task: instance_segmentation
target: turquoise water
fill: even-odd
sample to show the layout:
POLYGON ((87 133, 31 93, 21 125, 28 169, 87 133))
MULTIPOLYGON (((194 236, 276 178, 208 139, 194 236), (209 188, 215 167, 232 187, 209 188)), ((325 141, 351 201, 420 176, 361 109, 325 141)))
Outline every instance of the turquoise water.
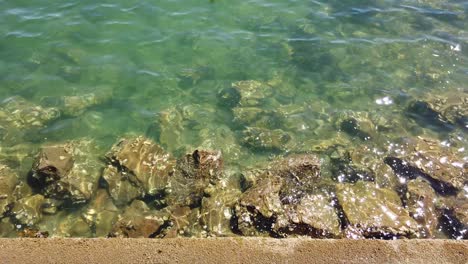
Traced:
POLYGON ((254 0, 250 1, 204 0, 187 1, 175 0, 151 1, 39 1, 0 1, 0 100, 4 106, 13 98, 21 97, 30 105, 57 109, 59 114, 38 127, 9 132, 8 125, 2 124, 6 131, 0 144, 3 162, 25 178, 39 147, 84 137, 93 139, 101 147, 103 155, 120 138, 128 134, 143 135, 153 140, 176 157, 200 148, 222 150, 227 171, 233 173, 290 153, 318 153, 323 159, 322 147, 334 141, 351 148, 369 144, 376 148, 384 149, 400 136, 433 138, 456 147, 462 160, 467 161, 466 123, 448 127, 424 118, 415 118, 407 107, 412 101, 456 90, 466 95, 468 79, 468 5, 467 1, 404 0, 348 1, 254 0), (267 85, 268 89, 252 96, 257 101, 239 106, 236 97, 235 82, 251 80, 267 85), (250 126, 271 131, 278 129, 287 134, 287 140, 278 146, 264 146, 257 135, 248 134, 250 126), (341 121, 350 116, 370 119, 379 129, 369 128, 364 139, 359 134, 347 133, 341 121), (247 116, 254 111, 265 111, 251 120, 247 116), (74 98, 79 102, 72 106, 66 104, 74 98))

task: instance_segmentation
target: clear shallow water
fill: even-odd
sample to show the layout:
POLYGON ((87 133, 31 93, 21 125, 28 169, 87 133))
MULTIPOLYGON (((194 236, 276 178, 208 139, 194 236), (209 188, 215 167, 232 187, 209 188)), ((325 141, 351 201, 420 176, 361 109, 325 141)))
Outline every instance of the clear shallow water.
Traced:
POLYGON ((129 133, 148 136, 177 157, 198 148, 222 149, 227 171, 237 171, 289 153, 317 153, 324 161, 324 175, 327 170, 327 151, 320 152, 322 146, 334 141, 353 147, 368 145, 377 149, 384 149, 395 143, 398 137, 429 137, 455 146, 461 159, 466 162, 466 130, 461 126, 447 128, 423 118, 412 118, 406 106, 413 101, 453 90, 466 89, 468 67, 466 46, 468 37, 467 3, 461 1, 317 1, 248 1, 200 0, 196 1, 111 1, 88 1, 51 3, 47 1, 0 1, 0 100, 6 102, 14 96, 20 96, 30 103, 46 107, 57 107, 61 116, 47 121, 44 125, 19 136, 5 136, 1 144, 5 162, 24 178, 40 145, 85 137, 91 138, 106 151, 121 137, 129 133), (232 84, 244 80, 254 80, 266 84, 272 90, 259 95, 261 103, 245 104, 240 108, 228 98, 232 84), (342 123, 348 116, 372 116, 373 125, 398 129, 390 130, 374 129, 375 134, 362 138, 359 134, 347 133, 342 123), (258 136, 250 136, 245 127, 257 127, 270 130, 280 129, 292 139, 280 147, 262 147, 258 136), (72 109, 64 103, 70 96, 98 98, 78 109, 72 109), (238 112, 253 106, 267 112, 250 120, 238 112), (28 146, 25 154, 18 151, 24 144, 28 146))

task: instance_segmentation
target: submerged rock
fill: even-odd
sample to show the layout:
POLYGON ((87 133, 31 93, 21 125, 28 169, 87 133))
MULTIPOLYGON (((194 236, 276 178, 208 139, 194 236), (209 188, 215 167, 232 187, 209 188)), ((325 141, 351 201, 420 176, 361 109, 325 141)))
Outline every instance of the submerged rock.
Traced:
POLYGON ((8 211, 15 201, 14 192, 17 185, 19 181, 17 174, 7 166, 0 164, 0 219, 8 211))
POLYGON ((15 168, 15 171, 20 175, 26 175, 31 169, 32 165, 34 161, 34 158, 37 154, 39 148, 36 144, 26 143, 21 143, 10 146, 1 144, 5 142, 0 142, 0 157, 1 163, 11 168, 15 168))
POLYGON ((73 213, 68 212, 56 218, 59 220, 55 229, 55 236, 64 237, 92 237, 92 234, 90 226, 88 224, 78 212, 71 212, 73 213))
POLYGON ((272 110, 267 110, 257 107, 233 107, 232 110, 234 117, 234 121, 240 125, 245 126, 258 127, 267 129, 271 129, 280 128, 283 123, 285 122, 285 118, 279 112, 272 110))
POLYGON ((381 187, 392 189, 397 188, 400 184, 392 169, 386 165, 383 159, 384 151, 379 151, 376 147, 364 145, 354 147, 349 147, 335 146, 335 150, 328 154, 330 161, 329 165, 332 179, 337 182, 342 183, 354 183, 358 181, 365 181, 374 182, 381 187))
POLYGON ((201 224, 207 236, 228 236, 233 235, 232 228, 232 224, 234 213, 234 207, 238 200, 241 194, 239 186, 231 186, 235 185, 225 180, 221 180, 217 184, 212 186, 209 190, 205 190, 205 196, 202 200, 202 204, 200 210, 201 220, 201 224))
POLYGON ((454 126, 458 125, 465 129, 468 129, 468 91, 463 89, 451 89, 436 93, 428 93, 421 98, 410 103, 407 109, 407 114, 421 124, 425 126, 434 126, 438 128, 444 128, 450 130, 452 130, 454 126))
POLYGON ((467 184, 468 180, 468 164, 463 157, 450 147, 443 146, 441 142, 426 138, 419 137, 417 138, 407 138, 398 143, 390 145, 390 155, 395 155, 386 157, 385 161, 404 181, 417 178, 415 177, 420 177, 429 182, 436 192, 443 195, 453 195, 467 184))
POLYGON ((106 103, 108 101, 112 98, 112 87, 103 85, 94 88, 92 93, 88 93, 74 96, 50 97, 47 97, 42 100, 46 105, 60 109, 63 114, 69 116, 78 116, 84 113, 88 109, 94 106, 106 103))
POLYGON ((59 110, 55 108, 46 108, 28 101, 19 96, 15 96, 6 99, 0 103, 0 138, 4 141, 10 143, 17 143, 17 141, 21 141, 22 137, 27 134, 33 134, 40 129, 45 127, 48 123, 56 119, 60 116, 59 110))
POLYGON ((170 181, 170 187, 168 190, 167 200, 169 205, 175 205, 195 207, 199 206, 203 197, 204 191, 210 183, 214 184, 223 176, 223 160, 221 156, 221 152, 217 151, 195 150, 192 154, 188 154, 177 161, 177 169, 170 181))
POLYGON ((437 208, 440 212, 439 223, 440 230, 444 232, 449 238, 454 239, 468 239, 468 198, 467 191, 463 190, 455 197, 447 197, 437 204, 437 208))
POLYGON ((46 198, 43 203, 42 206, 42 213, 44 214, 53 215, 57 213, 63 203, 63 201, 49 198, 46 198))
POLYGON ((161 192, 167 187, 168 179, 174 172, 175 161, 170 154, 166 153, 161 147, 150 140, 141 136, 121 140, 113 146, 110 152, 106 155, 110 162, 119 168, 120 172, 126 173, 125 175, 130 182, 136 186, 143 188, 146 194, 151 195, 155 195, 161 192))
POLYGON ((32 188, 37 188, 47 197, 63 200, 69 200, 74 203, 82 203, 89 200, 97 188, 99 178, 101 173, 102 165, 99 159, 96 155, 98 150, 92 140, 81 139, 63 144, 47 146, 42 148, 32 168, 32 182, 36 185, 32 188))
POLYGON ((227 162, 235 162, 241 159, 242 152, 241 148, 233 131, 232 131, 226 126, 218 126, 213 128, 207 127, 200 130, 199 135, 201 142, 198 147, 200 149, 219 149, 222 153, 223 157, 225 157, 227 162))
POLYGON ((25 228, 19 232, 18 235, 19 237, 24 238, 45 238, 49 237, 49 233, 46 231, 41 231, 37 229, 33 228, 25 228))
POLYGON ((277 176, 271 177, 264 177, 258 181, 255 185, 242 194, 239 202, 235 208, 237 221, 237 225, 236 227, 241 234, 247 236, 257 236, 266 233, 271 232, 275 221, 274 215, 283 214, 283 210, 279 194, 284 180, 277 176))
POLYGON ((4 126, 13 128, 22 129, 40 128, 45 126, 48 122, 57 118, 61 115, 57 108, 46 108, 27 101, 21 97, 15 96, 16 97, 11 97, 1 102, 0 107, 0 121, 4 126))
POLYGON ((330 238, 339 237, 341 232, 341 224, 338 218, 334 203, 329 195, 307 195, 301 199, 300 204, 288 205, 285 206, 285 214, 279 217, 273 229, 280 234, 292 234, 305 235, 313 237, 330 238))
POLYGON ((417 223, 410 217, 409 213, 403 206, 397 193, 391 190, 382 188, 378 188, 372 183, 368 183, 360 181, 354 184, 338 184, 336 193, 339 203, 342 208, 345 215, 350 226, 358 231, 364 237, 388 238, 401 237, 413 237, 418 233, 417 223))
POLYGON ((113 225, 112 230, 109 235, 111 237, 123 237, 136 238, 141 237, 145 238, 154 237, 160 233, 163 226, 168 217, 167 213, 153 211, 142 201, 138 200, 134 200, 130 206, 125 211, 122 215, 119 215, 117 222, 113 225))
POLYGON ((242 194, 238 203, 235 208, 237 224, 233 228, 243 235, 254 236, 265 234, 282 237, 290 235, 305 235, 315 237, 339 237, 341 232, 340 224, 334 204, 333 197, 325 192, 318 194, 316 188, 319 184, 320 178, 320 162, 315 155, 303 155, 289 156, 274 162, 265 170, 257 176, 257 180, 242 194))
POLYGON ((84 219, 88 224, 96 237, 103 237, 107 235, 111 232, 113 226, 117 220, 117 218, 119 211, 110 198, 108 194, 105 189, 100 189, 93 198, 90 203, 84 211, 83 216, 84 219))
POLYGON ((167 229, 163 230, 159 236, 159 237, 170 238, 174 238, 179 236, 190 237, 201 233, 201 229, 199 225, 200 218, 200 214, 198 208, 191 209, 191 208, 187 206, 182 206, 177 205, 173 206, 169 206, 162 211, 168 215, 167 229))
POLYGON ((13 216, 15 221, 22 225, 32 226, 39 222, 42 218, 42 205, 44 201, 45 197, 39 194, 34 195, 26 197, 21 199, 16 202, 11 212, 13 216))
POLYGON ((271 97, 273 93, 272 87, 265 83, 253 80, 247 80, 243 81, 232 83, 232 87, 238 92, 240 96, 239 105, 242 106, 257 106, 263 104, 263 102, 271 97))
POLYGON ((275 161, 268 167, 271 174, 279 176, 285 181, 280 193, 281 203, 286 204, 295 203, 301 200, 302 196, 305 196, 306 193, 311 193, 318 187, 317 183, 321 180, 320 173, 320 161, 317 156, 309 154, 293 154, 275 161))
POLYGON ((284 150, 287 148, 288 144, 292 138, 290 134, 282 130, 278 129, 272 130, 264 129, 256 127, 249 127, 243 131, 243 135, 242 142, 249 147, 254 149, 273 150, 284 150))
POLYGON ((0 237, 5 238, 10 237, 14 237, 14 235, 16 235, 15 231, 15 227, 12 222, 11 224, 10 218, 0 218, 0 237))
POLYGON ((183 118, 181 111, 175 107, 173 108, 167 109, 159 113, 157 117, 157 124, 154 125, 157 131, 151 131, 150 134, 156 134, 155 137, 159 140, 158 142, 169 151, 175 151, 178 147, 183 145, 183 133, 184 129, 183 118))
POLYGON ((143 197, 145 193, 144 189, 131 181, 128 177, 133 177, 129 172, 123 171, 119 171, 119 169, 111 165, 109 165, 104 169, 102 177, 106 181, 107 185, 107 189, 114 202, 119 206, 123 205, 127 205, 131 203, 134 199, 143 197))
POLYGON ((407 206, 410 216, 414 218, 419 225, 420 229, 418 237, 425 238, 434 238, 434 233, 437 228, 439 215, 438 215, 435 204, 437 198, 436 194, 429 184, 421 179, 417 179, 408 183, 407 188, 406 206, 407 206))
POLYGON ((177 106, 166 109, 158 113, 156 122, 148 129, 148 135, 158 139, 158 141, 165 149, 171 153, 184 153, 193 148, 192 144, 205 138, 199 138, 197 132, 207 128, 207 124, 211 124, 217 117, 217 109, 208 104, 190 104, 183 106, 177 106))

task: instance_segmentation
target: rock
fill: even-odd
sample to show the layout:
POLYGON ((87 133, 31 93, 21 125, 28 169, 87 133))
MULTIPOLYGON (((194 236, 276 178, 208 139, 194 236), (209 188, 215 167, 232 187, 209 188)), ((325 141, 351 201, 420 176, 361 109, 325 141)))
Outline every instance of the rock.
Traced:
POLYGON ((234 107, 232 109, 234 117, 234 121, 243 126, 247 126, 258 127, 267 129, 271 129, 280 128, 285 121, 284 117, 276 111, 272 110, 267 110, 257 107, 234 107))
POLYGON ((196 234, 201 234, 201 229, 198 225, 199 220, 200 216, 198 208, 192 209, 187 206, 182 206, 176 205, 174 206, 170 206, 162 210, 168 215, 168 228, 162 232, 160 236, 166 238, 173 238, 181 236, 186 237, 190 237, 196 234))
POLYGON ((49 233, 46 231, 41 231, 37 229, 33 228, 25 228, 19 232, 18 235, 19 237, 24 238, 45 238, 49 237, 49 233))
POLYGON ((279 214, 283 214, 283 210, 279 194, 284 180, 278 176, 272 176, 270 177, 264 177, 258 181, 255 185, 242 194, 238 203, 235 208, 237 221, 237 225, 236 227, 241 234, 245 236, 258 236, 264 233, 271 232, 275 221, 274 216, 279 214))
POLYGON ((263 104, 265 100, 271 98, 273 91, 272 87, 265 83, 253 80, 247 80, 243 81, 232 83, 232 87, 237 90, 240 96, 239 105, 242 106, 257 106, 263 104))
POLYGON ((254 149, 273 150, 285 150, 287 147, 291 139, 291 135, 279 129, 271 130, 264 129, 256 127, 247 127, 247 129, 243 131, 243 135, 242 142, 249 147, 254 149))
POLYGON ((206 187, 211 183, 215 184, 223 175, 223 160, 219 151, 195 150, 192 154, 188 154, 178 160, 176 172, 170 181, 170 186, 167 197, 168 204, 173 205, 196 207, 200 205, 206 187))
POLYGON ((385 164, 384 160, 384 151, 380 151, 377 147, 364 145, 361 145, 356 147, 344 147, 336 146, 334 151, 328 155, 330 159, 331 175, 332 179, 340 183, 354 183, 358 181, 366 181, 375 182, 378 186, 390 189, 396 189, 400 184, 392 169, 385 164))
POLYGON ((163 111, 158 114, 156 128, 157 126, 157 131, 154 133, 156 138, 159 140, 160 144, 166 148, 167 150, 172 152, 178 150, 176 149, 183 145, 183 130, 184 132, 183 116, 179 109, 175 108, 171 108, 163 111))
POLYGON ((149 209, 149 207, 142 201, 138 200, 134 200, 131 205, 127 208, 123 214, 118 217, 118 221, 115 223, 109 236, 113 237, 146 238, 154 237, 161 232, 161 228, 165 223, 165 221, 169 218, 167 213, 159 212, 155 212, 149 209))
POLYGON ((202 143, 197 147, 200 149, 220 149, 225 160, 232 163, 238 161, 241 157, 242 153, 241 146, 238 144, 236 136, 227 126, 221 126, 223 125, 212 128, 208 127, 204 128, 200 130, 199 135, 202 143))
POLYGON ((390 154, 385 161, 398 175, 406 180, 415 178, 420 176, 429 182, 434 189, 440 194, 451 195, 455 193, 457 189, 462 189, 468 182, 468 164, 463 158, 461 153, 457 153, 452 147, 444 146, 439 141, 427 138, 417 137, 419 138, 405 138, 390 145, 390 154))
POLYGON ((11 223, 10 218, 0 218, 0 237, 5 238, 10 237, 14 237, 15 233, 15 226, 11 223))
POLYGON ((357 230, 365 237, 387 238, 402 237, 414 237, 417 232, 417 223, 409 216, 409 212, 404 208, 397 193, 391 190, 382 188, 378 188, 372 183, 359 181, 354 184, 338 184, 336 194, 340 205, 349 223, 348 224, 357 230))
POLYGON ((240 189, 228 186, 225 186, 224 181, 220 181, 216 186, 213 186, 212 191, 210 191, 208 197, 203 197, 200 211, 201 217, 201 223, 208 236, 229 236, 233 235, 231 224, 234 213, 234 207, 238 200, 241 194, 240 189))
POLYGON ((0 142, 0 159, 3 165, 5 165, 11 168, 15 168, 15 171, 20 175, 25 175, 29 173, 31 169, 34 159, 38 152, 38 147, 36 144, 26 143, 21 143, 10 146, 1 144, 5 142, 0 142))
POLYGON ((121 206, 130 204, 134 199, 143 197, 146 191, 140 186, 138 186, 130 181, 129 177, 135 177, 128 172, 124 171, 120 171, 115 167, 109 164, 104 170, 103 174, 103 178, 107 183, 107 189, 109 193, 116 205, 121 206))
POLYGON ((284 184, 281 189, 280 196, 281 202, 284 204, 295 203, 300 200, 306 193, 310 193, 317 187, 320 180, 320 161, 317 156, 309 154, 297 154, 293 155, 290 155, 275 161, 269 166, 269 171, 272 175, 279 176, 284 180, 284 184))
POLYGON ((102 168, 102 164, 96 154, 99 152, 93 141, 85 139, 81 139, 58 145, 46 146, 42 148, 32 168, 32 180, 39 186, 32 186, 38 188, 47 197, 62 200, 69 200, 74 203, 84 203, 90 199, 97 187, 102 168))
POLYGON ((112 98, 112 87, 105 85, 101 85, 93 88, 94 92, 73 96, 51 97, 42 98, 42 101, 47 105, 56 108, 60 109, 63 114, 67 116, 78 116, 84 113, 88 109, 94 106, 106 103, 108 101, 112 98))
MULTIPOLYGON (((453 208, 455 217, 463 224, 465 230, 468 230, 468 197, 466 193, 461 192, 457 197, 456 200, 455 204, 453 208)), ((468 234, 464 235, 468 237, 468 234)))
POLYGON ((111 231, 113 226, 117 220, 117 218, 119 211, 110 198, 107 192, 103 189, 99 189, 95 196, 87 207, 84 211, 83 216, 84 219, 88 224, 96 237, 104 237, 108 235, 111 231))
POLYGON ((408 182, 407 189, 406 206, 407 206, 410 216, 414 218, 421 228, 417 236, 421 238, 434 238, 434 232, 436 231, 438 223, 438 216, 435 205, 436 195, 434 191, 428 183, 420 179, 408 182))
POLYGON ((69 212, 62 215, 57 216, 58 222, 54 230, 55 232, 54 236, 63 237, 83 237, 87 238, 92 237, 92 233, 90 227, 86 221, 81 216, 78 212, 73 212, 71 213, 69 212))
POLYGON ((168 179, 174 172, 175 161, 170 154, 166 153, 162 148, 150 140, 141 136, 131 138, 123 139, 113 146, 110 152, 106 155, 110 162, 115 165, 123 172, 127 172, 128 179, 136 186, 144 188, 146 194, 155 195, 161 192, 167 187, 168 179))
POLYGON ((197 65, 197 66, 190 68, 183 69, 178 75, 179 79, 180 79, 179 84, 180 87, 184 88, 186 87, 190 87, 197 84, 198 83, 203 80, 207 80, 212 79, 214 74, 214 70, 212 67, 208 66, 203 66, 197 65))
POLYGON ((240 101, 241 97, 241 96, 238 90, 232 87, 228 87, 223 89, 222 89, 218 92, 217 96, 218 100, 218 105, 222 107, 225 107, 232 108, 238 105, 240 101))
POLYGON ((406 133, 399 122, 395 120, 395 117, 385 112, 374 113, 355 111, 346 111, 340 112, 334 117, 335 128, 339 131, 342 131, 352 138, 356 138, 364 141, 375 140, 383 137, 385 134, 390 132, 394 134, 400 133, 406 133))
POLYGON ((300 155, 292 155, 278 160, 271 163, 266 170, 257 172, 256 180, 252 181, 252 187, 248 188, 241 196, 239 201, 235 207, 235 218, 237 222, 233 227, 235 231, 247 236, 256 236, 268 234, 277 237, 283 237, 291 235, 305 235, 313 237, 338 237, 341 233, 341 227, 334 204, 333 197, 322 190, 323 194, 317 194, 320 180, 320 163, 317 157, 313 155, 302 154, 300 155))
POLYGON ((39 105, 29 102, 22 98, 17 96, 14 96, 6 99, 0 103, 0 138, 5 142, 12 145, 21 142, 24 136, 29 136, 33 135, 40 129, 45 127, 50 122, 56 119, 60 116, 59 110, 55 108, 45 108, 39 105))
POLYGON ((438 212, 440 212, 439 223, 439 230, 443 232, 448 238, 453 239, 468 239, 468 199, 467 190, 462 190, 464 191, 459 192, 457 196, 444 197, 443 199, 440 199, 436 205, 438 212))
POLYGON ((53 199, 49 198, 46 198, 43 203, 42 206, 42 213, 45 214, 53 215, 56 214, 59 209, 59 208, 63 203, 63 201, 53 199))
POLYGON ((454 126, 458 125, 464 129, 468 129, 468 90, 464 89, 449 89, 441 92, 434 93, 432 92, 425 95, 421 98, 410 103, 407 109, 407 114, 418 122, 424 126, 435 126, 438 128, 445 128, 449 130, 452 130, 454 126))
POLYGON ((237 222, 233 228, 242 235, 253 236, 268 234, 273 236, 304 235, 316 237, 336 237, 340 235, 340 227, 332 196, 319 189, 323 186, 320 170, 320 161, 317 156, 309 154, 294 154, 271 162, 266 169, 250 171, 245 177, 250 178, 247 189, 241 196, 235 207, 235 218, 237 222), (319 190, 323 194, 316 194, 319 190))
POLYGON ((182 172, 185 177, 203 179, 207 179, 212 182, 216 182, 222 177, 223 173, 223 160, 220 151, 199 150, 195 150, 190 156, 190 154, 179 160, 177 167, 178 171, 182 172))
POLYGON ((0 219, 9 210, 15 201, 14 192, 16 187, 19 182, 17 174, 7 166, 0 164, 0 219))
POLYGON ((15 96, 6 99, 0 103, 0 122, 5 126, 12 128, 24 129, 39 128, 43 127, 49 122, 56 119, 60 116, 60 112, 55 108, 46 108, 27 101, 19 96, 15 96))
POLYGON ((42 218, 42 205, 44 201, 44 196, 39 194, 23 198, 16 202, 10 213, 14 216, 15 221, 22 225, 25 225, 29 227, 34 225, 39 222, 42 218))
POLYGON ((289 205, 285 205, 285 214, 278 218, 277 222, 273 228, 278 234, 293 234, 306 235, 312 237, 327 238, 339 237, 341 233, 341 228, 337 213, 329 196, 325 195, 307 195, 301 199, 299 204, 289 205))

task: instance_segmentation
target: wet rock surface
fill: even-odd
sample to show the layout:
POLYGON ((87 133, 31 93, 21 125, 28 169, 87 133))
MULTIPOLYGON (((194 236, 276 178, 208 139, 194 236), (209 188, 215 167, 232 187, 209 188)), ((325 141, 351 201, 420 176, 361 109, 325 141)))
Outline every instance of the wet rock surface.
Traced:
POLYGON ((440 215, 437 210, 436 205, 435 207, 437 197, 435 192, 429 184, 423 180, 417 179, 409 182, 407 187, 406 202, 406 206, 412 218, 416 220, 419 225, 419 232, 418 236, 425 238, 434 238, 434 230, 436 230, 438 225, 438 219, 440 215))
POLYGON ((427 138, 418 137, 416 138, 407 138, 402 140, 395 148, 393 152, 394 156, 388 156, 385 161, 399 176, 408 179, 414 179, 418 177, 422 178, 429 182, 434 189, 440 194, 445 195, 453 195, 465 186, 468 181, 467 167, 467 163, 464 159, 462 153, 451 147, 442 145, 439 141, 427 138))
POLYGON ((313 155, 292 155, 274 162, 262 173, 258 174, 259 179, 242 194, 235 208, 237 222, 235 227, 241 234, 249 236, 264 235, 283 237, 294 235, 304 235, 314 237, 339 237, 341 232, 339 219, 334 204, 333 197, 328 193, 318 194, 316 188, 320 181, 320 163, 317 157, 313 155))
POLYGON ((28 101, 23 98, 18 96, 14 96, 6 99, 0 103, 0 137, 4 142, 13 143, 21 142, 22 137, 37 133, 38 130, 45 127, 50 122, 56 119, 61 115, 57 108, 49 108, 38 105, 28 101))
POLYGON ((4 165, 0 164, 0 218, 9 210, 11 206, 15 201, 14 192, 16 187, 19 182, 18 179, 18 175, 8 167, 4 165))
POLYGON ((215 184, 223 175, 223 160, 219 151, 214 151, 196 150, 191 154, 187 154, 177 161, 176 171, 170 182, 170 188, 168 189, 167 202, 170 205, 180 205, 194 207, 198 207, 203 197, 205 189, 211 184, 215 184))
POLYGON ((410 217, 409 213, 402 204, 400 198, 396 192, 388 189, 378 188, 372 183, 358 182, 355 184, 339 184, 337 187, 337 196, 339 203, 342 208, 349 225, 364 237, 388 238, 397 237, 414 237, 417 232, 417 224, 415 220, 410 217))
POLYGON ((144 202, 139 200, 134 200, 131 204, 124 212, 123 214, 118 216, 117 222, 113 225, 111 233, 109 235, 112 237, 128 237, 132 238, 145 237, 147 238, 151 237, 155 237, 159 232, 165 221, 164 218, 168 219, 167 214, 163 213, 157 213, 151 210, 144 202))
POLYGON ((407 110, 409 116, 416 120, 419 123, 425 126, 432 126, 436 128, 443 128, 447 130, 453 130, 456 125, 464 129, 468 129, 468 90, 460 88, 461 89, 453 89, 445 90, 439 93, 432 93, 424 95, 423 97, 410 103, 407 110))
POLYGON ((41 220, 42 216, 42 212, 41 208, 44 201, 44 196, 39 194, 35 194, 37 195, 30 196, 23 198, 16 202, 11 212, 14 217, 13 219, 21 225, 29 226, 33 226, 41 220))
MULTIPOLYGON (((159 142, 143 136, 129 135, 119 140, 106 155, 91 141, 82 139, 62 143, 43 145, 34 159, 31 154, 39 147, 8 146, 0 148, 0 159, 10 166, 31 160, 32 169, 26 185, 22 167, 15 171, 5 166, 0 167, 1 212, 3 226, 11 232, 22 231, 26 236, 35 235, 30 230, 48 231, 51 236, 173 237, 246 236, 271 236, 275 237, 306 236, 321 238, 435 238, 444 233, 453 238, 463 238, 466 227, 466 200, 463 195, 467 185, 467 167, 463 144, 454 132, 449 141, 411 135, 395 118, 395 113, 377 114, 360 111, 345 111, 328 114, 327 104, 290 105, 284 82, 274 79, 264 82, 251 80, 235 82, 217 95, 220 103, 227 103, 227 113, 220 114, 202 104, 172 107, 158 113, 156 130, 149 129, 147 134, 159 142), (233 118, 233 127, 223 126, 217 127, 203 126, 214 118, 233 118), (249 161, 249 152, 266 156, 250 170, 243 166, 249 161), (309 139, 328 130, 328 137, 309 139), (198 132, 190 136, 184 131, 188 128, 198 132), (273 95, 282 94, 281 101, 273 95), (232 170, 226 175, 225 166, 232 170)), ((444 98, 445 94, 438 95, 437 100, 424 98, 417 102, 410 101, 407 111, 416 111, 423 99, 426 107, 454 129, 465 118, 463 92, 456 98, 444 98)), ((81 98, 61 98, 56 105, 64 115, 79 115, 96 105, 104 103, 108 99, 90 96, 81 98)), ((33 122, 2 121, 3 131, 10 131, 11 127, 27 129, 40 128, 57 116, 46 114, 57 109, 33 106, 43 116, 33 122)), ((23 102, 14 104, 4 101, 2 110, 27 105, 23 102)), ((20 114, 17 119, 27 118, 20 114)))
POLYGON ((284 131, 279 129, 272 130, 255 127, 249 127, 243 131, 243 136, 242 140, 244 144, 254 149, 265 150, 285 150, 287 147, 288 141, 289 143, 291 139, 291 135, 284 131))
POLYGON ((174 172, 175 161, 170 154, 166 153, 159 145, 148 139, 140 136, 120 140, 117 144, 113 146, 111 151, 105 156, 109 159, 110 163, 118 168, 120 172, 124 173, 128 176, 128 180, 136 186, 144 188, 145 194, 154 195, 162 191, 167 187, 168 179, 174 172))
POLYGON ((82 139, 59 145, 46 146, 42 148, 33 165, 31 177, 30 181, 34 184, 33 188, 38 188, 41 193, 48 197, 63 200, 68 200, 74 203, 83 203, 89 200, 97 189, 98 181, 103 166, 99 159, 90 153, 100 152, 96 147, 94 142, 86 139, 82 139))

